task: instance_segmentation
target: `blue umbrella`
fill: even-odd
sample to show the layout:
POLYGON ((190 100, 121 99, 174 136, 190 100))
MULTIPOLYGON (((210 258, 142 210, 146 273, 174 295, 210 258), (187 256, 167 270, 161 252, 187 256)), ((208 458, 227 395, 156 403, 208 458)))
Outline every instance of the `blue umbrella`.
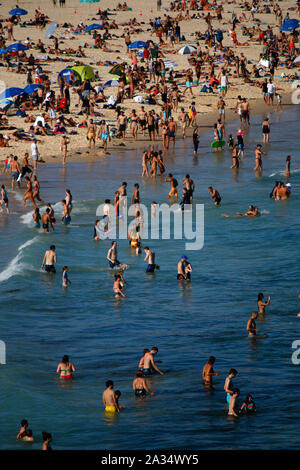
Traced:
POLYGON ((119 86, 120 82, 119 84, 119 81, 115 80, 110 80, 108 81, 102 86, 107 87, 119 86))
POLYGON ((12 44, 7 47, 7 51, 23 51, 28 49, 29 48, 25 45, 20 43, 15 43, 13 44, 12 44))
POLYGON ((299 28, 299 20, 295 19, 290 19, 283 24, 280 29, 282 31, 293 31, 295 29, 299 28))
POLYGON ((147 42, 141 41, 136 41, 132 43, 127 47, 130 49, 137 49, 147 47, 149 47, 149 44, 147 42))
POLYGON ((23 91, 25 92, 23 93, 26 93, 30 95, 31 94, 37 91, 39 87, 45 88, 41 85, 35 84, 30 84, 26 86, 23 91))
POLYGON ((9 13, 11 15, 15 16, 19 16, 26 15, 28 12, 26 10, 19 8, 14 8, 16 9, 12 9, 9 13))
POLYGON ((90 26, 86 27, 84 31, 87 32, 97 29, 101 29, 105 27, 104 26, 99 24, 91 24, 93 25, 88 25, 90 26))
POLYGON ((5 99, 14 97, 15 96, 19 95, 23 93, 23 89, 15 87, 10 87, 12 88, 8 88, 0 94, 0 101, 5 99))
POLYGON ((55 31, 58 26, 58 23, 54 22, 52 23, 51 23, 47 29, 45 34, 45 38, 48 39, 53 35, 55 31))
POLYGON ((0 54, 6 54, 9 52, 7 50, 0 48, 0 54))

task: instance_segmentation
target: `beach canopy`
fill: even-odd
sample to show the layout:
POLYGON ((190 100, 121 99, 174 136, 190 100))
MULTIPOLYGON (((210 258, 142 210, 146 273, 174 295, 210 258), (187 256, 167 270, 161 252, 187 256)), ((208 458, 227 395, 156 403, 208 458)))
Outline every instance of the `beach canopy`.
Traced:
POLYGON ((58 26, 58 23, 56 22, 52 22, 54 23, 51 23, 48 27, 46 31, 45 36, 46 39, 50 39, 53 35, 58 26))
POLYGON ((83 65, 85 66, 76 66, 72 67, 72 70, 76 71, 80 77, 81 79, 81 81, 83 81, 87 79, 91 81, 95 80, 94 72, 93 71, 92 67, 88 65, 83 65))
POLYGON ((118 80, 110 80, 106 82, 105 82, 103 86, 106 87, 110 87, 119 86, 120 84, 118 80))
POLYGON ((39 87, 44 88, 44 86, 40 84, 30 84, 26 86, 23 91, 25 91, 23 92, 29 95, 37 91, 39 87))
POLYGON ((84 29, 85 32, 89 32, 93 30, 100 29, 104 28, 104 26, 99 24, 92 24, 88 26, 84 29))
POLYGON ((20 43, 15 43, 13 44, 12 44, 7 47, 7 51, 14 52, 19 51, 23 51, 28 49, 29 48, 25 45, 20 43))
POLYGON ((122 64, 120 64, 114 65, 108 73, 114 75, 116 75, 121 76, 124 70, 124 65, 126 65, 126 63, 122 64))
POLYGON ((28 12, 26 10, 19 8, 14 8, 16 9, 12 9, 9 13, 10 15, 15 16, 19 16, 26 15, 28 12))
POLYGON ((295 29, 299 28, 299 20, 297 19, 291 19, 285 22, 284 22, 280 29, 282 31, 293 31, 295 29))
POLYGON ((194 52, 196 52, 196 48, 193 46, 187 45, 183 47, 178 51, 178 54, 182 55, 191 54, 194 52))
POLYGON ((8 99, 6 98, 11 98, 18 95, 22 94, 24 92, 22 88, 12 87, 10 88, 8 88, 1 93, 0 96, 0 101, 3 100, 8 99))
POLYGON ((299 63, 300 61, 300 55, 296 57, 293 62, 295 63, 299 63))
POLYGON ((130 49, 134 49, 145 48, 149 47, 149 44, 147 42, 141 41, 136 41, 132 43, 127 47, 130 49))
POLYGON ((7 54, 8 52, 8 51, 2 48, 0 48, 0 54, 7 54))
POLYGON ((65 68, 67 69, 63 69, 58 75, 58 80, 60 75, 63 78, 67 84, 76 85, 81 83, 82 82, 80 74, 76 71, 70 68, 65 68))

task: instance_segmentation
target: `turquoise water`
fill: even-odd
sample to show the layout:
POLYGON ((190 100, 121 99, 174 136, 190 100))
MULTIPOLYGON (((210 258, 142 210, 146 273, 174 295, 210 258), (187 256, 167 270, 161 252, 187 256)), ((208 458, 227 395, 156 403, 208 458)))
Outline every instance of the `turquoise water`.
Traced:
MULTIPOLYGON (((92 237, 96 208, 106 198, 111 198, 123 180, 127 180, 130 197, 134 182, 139 182, 142 202, 149 206, 154 199, 159 203, 166 202, 170 186, 158 177, 155 182, 141 178, 140 151, 123 152, 92 164, 70 163, 64 175, 59 165, 40 167, 41 197, 53 203, 62 200, 66 186, 71 188, 75 200, 71 227, 62 227, 59 222, 53 234, 38 233, 32 226, 30 215, 23 215, 21 208, 22 193, 9 194, 13 215, 0 217, 0 331, 7 348, 7 365, 1 365, 0 449, 41 449, 40 431, 53 432, 53 449, 231 449, 254 448, 275 449, 300 447, 297 429, 300 406, 300 366, 291 364, 292 342, 299 338, 299 269, 297 264, 299 248, 299 201, 300 169, 293 143, 298 141, 300 111, 295 108, 270 116, 272 131, 262 178, 255 178, 253 148, 261 139, 261 116, 255 117, 246 139, 245 157, 238 175, 229 170, 231 159, 229 151, 215 156, 208 151, 211 133, 201 137, 199 157, 193 158, 191 141, 177 143, 175 153, 165 157, 167 169, 180 181, 188 171, 196 184, 195 203, 205 203, 205 241, 203 250, 187 252, 194 268, 191 284, 183 284, 176 281, 176 265, 181 254, 185 252, 183 240, 155 240, 145 242, 155 249, 160 270, 153 276, 146 275, 144 259, 130 251, 127 240, 119 241, 119 259, 130 265, 125 276, 128 283, 127 298, 121 301, 114 299, 112 290, 113 274, 107 269, 106 256, 110 241, 94 242, 92 237), (143 348, 154 345, 159 347, 158 364, 166 375, 150 378, 150 385, 156 395, 140 401, 134 398, 131 386, 143 348), (241 389, 241 400, 249 391, 253 394, 258 410, 257 415, 233 421, 227 418, 223 386, 225 377, 232 366, 240 372, 234 382, 241 389), (247 338, 246 322, 256 304, 256 295, 261 291, 272 298, 264 320, 257 325, 268 337, 254 342, 247 338), (285 156, 290 153, 292 157, 292 196, 288 201, 276 202, 268 197, 275 181, 284 178, 280 173, 285 168, 285 156), (115 388, 122 391, 121 403, 127 407, 113 419, 104 415, 101 397, 107 379, 115 380, 115 388), (63 354, 69 354, 78 369, 72 384, 61 384, 54 371, 63 354), (215 378, 215 390, 211 393, 202 387, 201 368, 211 354, 216 356, 215 370, 221 374, 215 378), (58 274, 52 277, 40 272, 43 253, 52 243, 56 245, 58 260, 58 274), (15 438, 22 418, 28 419, 37 442, 32 445, 16 442, 15 438), (262 212, 261 218, 249 219, 222 218, 221 213, 233 214, 247 210, 249 204, 257 204, 262 212), (210 184, 218 189, 223 198, 221 207, 215 208, 209 198, 207 188, 210 184), (67 264, 72 285, 66 292, 61 289, 61 268, 67 264)), ((228 132, 236 132, 237 122, 228 125, 228 132)))

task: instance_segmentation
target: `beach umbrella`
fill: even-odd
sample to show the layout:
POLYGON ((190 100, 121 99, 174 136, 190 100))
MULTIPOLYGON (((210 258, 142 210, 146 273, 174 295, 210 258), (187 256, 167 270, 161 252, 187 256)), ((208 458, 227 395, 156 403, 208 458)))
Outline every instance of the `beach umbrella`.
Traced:
POLYGON ((104 26, 99 24, 94 24, 87 26, 84 30, 85 32, 89 32, 96 29, 100 29, 104 28, 104 26))
POLYGON ((110 87, 119 86, 119 84, 120 84, 118 80, 111 80, 107 81, 106 83, 104 83, 103 87, 110 87))
POLYGON ((25 45, 20 43, 15 43, 13 44, 12 44, 7 47, 7 51, 13 51, 11 52, 22 51, 27 50, 29 48, 25 45))
POLYGON ((108 73, 114 75, 116 75, 121 76, 123 72, 124 71, 123 66, 127 64, 125 63, 123 64, 118 64, 114 65, 108 73))
POLYGON ((0 48, 0 54, 6 54, 9 52, 7 50, 0 48))
POLYGON ((28 12, 26 10, 19 8, 14 8, 16 9, 12 9, 9 13, 10 15, 15 16, 19 16, 26 15, 28 12))
POLYGON ((282 31, 293 31, 295 29, 299 28, 299 20, 297 19, 290 19, 283 24, 280 29, 282 31))
POLYGON ((39 87, 45 88, 41 85, 35 84, 30 84, 26 86, 23 91, 25 92, 23 93, 26 93, 30 95, 31 94, 37 91, 39 87))
POLYGON ((178 51, 178 54, 182 55, 191 54, 197 50, 194 46, 187 45, 183 47, 178 51))
POLYGON ((12 98, 13 97, 21 94, 24 92, 23 89, 15 87, 10 87, 12 88, 8 88, 1 93, 0 96, 0 100, 4 100, 8 98, 12 98))
POLYGON ((52 37, 54 33, 58 26, 58 23, 54 22, 50 24, 45 33, 45 38, 47 39, 51 38, 51 35, 52 37))
POLYGON ((296 57, 293 62, 295 63, 299 63, 300 61, 300 55, 296 57))
POLYGON ((132 43, 127 47, 130 49, 137 49, 147 47, 149 47, 149 44, 147 42, 141 41, 136 41, 132 43))
POLYGON ((11 100, 9 100, 5 99, 0 102, 0 107, 2 110, 6 112, 12 105, 13 104, 11 100))

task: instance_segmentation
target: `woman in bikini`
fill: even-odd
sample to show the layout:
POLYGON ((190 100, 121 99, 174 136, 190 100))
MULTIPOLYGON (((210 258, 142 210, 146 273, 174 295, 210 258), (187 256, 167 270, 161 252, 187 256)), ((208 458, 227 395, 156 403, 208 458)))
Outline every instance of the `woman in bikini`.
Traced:
POLYGON ((76 371, 75 367, 73 363, 69 361, 69 357, 68 355, 64 355, 61 362, 58 364, 57 371, 60 375, 60 378, 66 380, 72 379, 72 373, 76 371))

